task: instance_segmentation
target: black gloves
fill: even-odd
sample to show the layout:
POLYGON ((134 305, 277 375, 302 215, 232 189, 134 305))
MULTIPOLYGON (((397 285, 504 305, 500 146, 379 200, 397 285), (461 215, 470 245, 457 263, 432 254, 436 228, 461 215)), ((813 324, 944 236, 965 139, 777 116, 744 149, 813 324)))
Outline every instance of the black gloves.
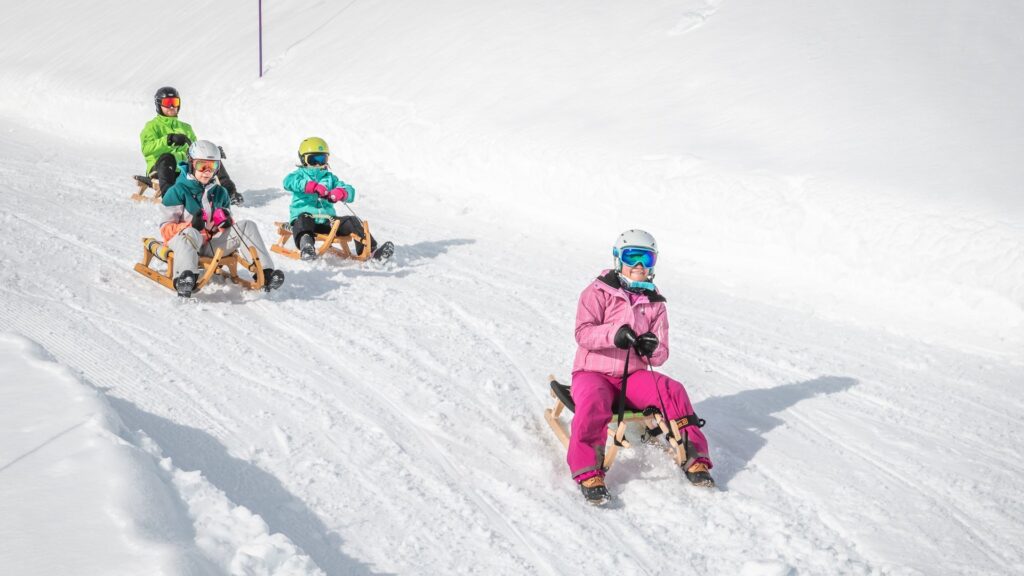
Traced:
POLYGON ((614 345, 618 348, 623 349, 627 349, 634 345, 637 336, 633 330, 628 324, 624 324, 616 331, 613 341, 614 345))
POLYGON ((659 345, 659 339, 653 332, 647 332, 636 337, 634 348, 640 356, 650 358, 659 345))
POLYGON ((195 229, 201 231, 205 228, 205 221, 203 216, 202 211, 197 211, 192 217, 191 226, 195 229))
POLYGON ((659 345, 659 339, 653 332, 647 332, 637 336, 634 331, 628 324, 623 324, 617 331, 612 341, 616 347, 622 349, 634 348, 639 355, 648 358, 652 355, 659 345))
POLYGON ((226 159, 226 154, 222 146, 218 146, 219 152, 220 150, 221 159, 226 159))
POLYGON ((173 146, 179 146, 192 144, 187 135, 177 133, 167 134, 167 144, 173 146))

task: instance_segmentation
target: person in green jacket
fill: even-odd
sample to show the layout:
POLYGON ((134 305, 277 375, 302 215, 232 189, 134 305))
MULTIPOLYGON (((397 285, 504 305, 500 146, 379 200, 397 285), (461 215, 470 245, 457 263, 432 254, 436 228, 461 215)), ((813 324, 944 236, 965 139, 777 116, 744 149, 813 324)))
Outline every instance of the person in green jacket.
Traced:
MULTIPOLYGON (((290 209, 290 219, 293 238, 303 260, 316 259, 315 234, 328 234, 335 219, 340 220, 338 236, 353 234, 363 239, 363 224, 355 215, 338 217, 333 206, 336 202, 352 203, 355 198, 355 189, 341 180, 329 170, 328 161, 330 152, 327 144, 322 138, 310 137, 300 143, 298 153, 301 165, 284 178, 283 187, 293 194, 290 209)), ((373 259, 380 261, 390 258, 395 246, 389 241, 379 244, 371 234, 370 247, 373 259)), ((364 246, 357 240, 355 247, 357 252, 362 252, 364 246)))
MULTIPOLYGON (((180 173, 180 165, 186 163, 188 146, 197 139, 191 126, 178 118, 181 100, 177 90, 170 86, 159 88, 154 97, 156 110, 158 115, 147 123, 140 134, 141 148, 146 161, 146 172, 151 178, 155 178, 154 188, 159 196, 169 189, 180 173)), ((232 204, 241 204, 243 199, 224 167, 224 163, 220 161, 220 167, 216 175, 220 184, 227 190, 232 204)))

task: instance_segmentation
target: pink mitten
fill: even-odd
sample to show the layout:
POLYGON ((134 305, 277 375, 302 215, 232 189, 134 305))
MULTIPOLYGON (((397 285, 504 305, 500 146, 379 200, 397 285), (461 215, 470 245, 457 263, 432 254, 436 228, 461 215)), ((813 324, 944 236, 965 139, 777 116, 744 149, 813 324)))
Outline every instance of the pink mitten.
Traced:
POLYGON ((333 189, 328 192, 327 198, 331 203, 335 203, 341 201, 345 201, 348 196, 347 190, 343 188, 339 187, 333 189))
POLYGON ((327 189, 322 185, 316 182, 311 180, 306 183, 304 190, 305 193, 310 194, 316 194, 322 197, 325 197, 327 193, 327 189))
POLYGON ((213 213, 212 222, 214 228, 226 228, 231 226, 231 218, 228 211, 220 208, 216 208, 213 213))

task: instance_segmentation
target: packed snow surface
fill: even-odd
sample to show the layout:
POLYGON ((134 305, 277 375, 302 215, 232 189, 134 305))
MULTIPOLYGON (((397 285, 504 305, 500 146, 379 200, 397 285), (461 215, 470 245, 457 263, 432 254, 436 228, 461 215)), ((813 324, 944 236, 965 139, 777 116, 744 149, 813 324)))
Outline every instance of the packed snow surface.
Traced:
POLYGON ((659 574, 1007 574, 1024 572, 1021 414, 1024 409, 1024 50, 1024 6, 1017 2, 661 1, 376 1, 263 3, 263 78, 259 77, 256 3, 3 3, 0 12, 0 360, 0 574, 659 574), (154 112, 151 94, 166 84, 182 92, 182 119, 226 149, 228 166, 247 202, 234 215, 256 221, 268 243, 291 198, 281 187, 301 139, 315 134, 330 142, 332 170, 358 190, 352 209, 397 250, 387 265, 274 259, 288 278, 276 294, 246 293, 217 279, 188 304, 131 269, 162 219, 156 205, 130 202, 131 176, 144 170, 137 134, 154 112), (686 383, 711 444, 717 491, 695 490, 657 447, 626 450, 608 474, 612 506, 588 508, 568 475, 563 449, 543 420, 549 372, 568 382, 577 294, 611 261, 610 246, 618 232, 634 226, 652 231, 660 246, 656 283, 669 300, 672 357, 662 370, 686 383))

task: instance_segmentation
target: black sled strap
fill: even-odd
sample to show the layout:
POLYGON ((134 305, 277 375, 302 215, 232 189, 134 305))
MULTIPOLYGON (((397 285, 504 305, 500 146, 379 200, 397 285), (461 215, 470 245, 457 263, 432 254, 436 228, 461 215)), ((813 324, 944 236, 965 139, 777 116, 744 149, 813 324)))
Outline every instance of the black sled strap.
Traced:
POLYGON ((691 414, 675 419, 676 423, 681 431, 685 426, 695 425, 699 428, 701 428, 705 425, 706 421, 696 416, 695 414, 691 413, 691 414))

